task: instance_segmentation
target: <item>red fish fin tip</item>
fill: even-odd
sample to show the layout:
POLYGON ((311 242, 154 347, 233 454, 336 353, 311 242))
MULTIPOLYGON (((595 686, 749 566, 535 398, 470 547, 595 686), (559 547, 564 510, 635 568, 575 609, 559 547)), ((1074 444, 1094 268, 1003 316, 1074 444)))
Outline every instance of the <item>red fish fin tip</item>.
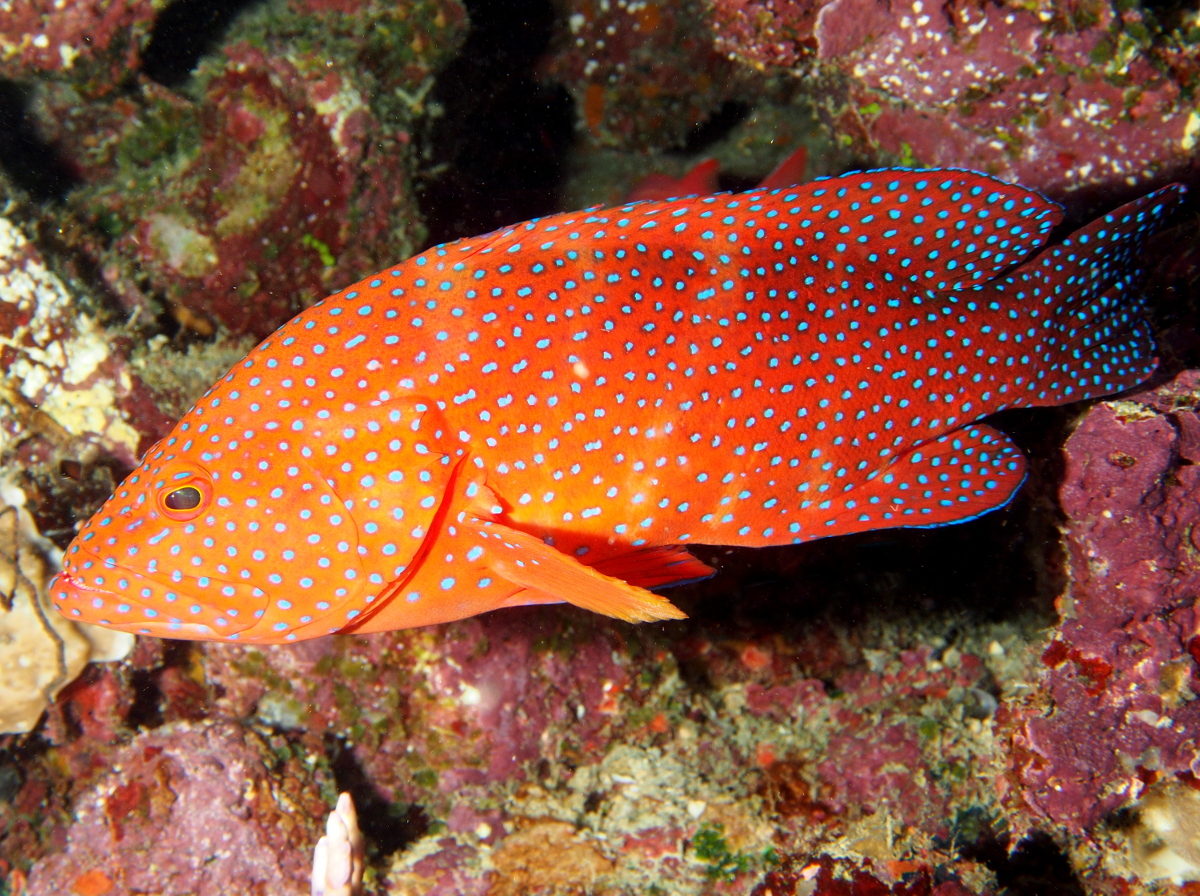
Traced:
POLYGON ((597 613, 631 622, 639 622, 687 618, 684 614, 667 600, 642 588, 603 574, 554 549, 535 537, 500 524, 492 524, 484 530, 489 534, 490 566, 496 575, 539 594, 537 602, 543 602, 542 594, 597 613))
POLYGON ((808 154, 807 147, 802 144, 781 161, 759 184, 758 188, 764 190, 784 189, 803 182, 808 160, 808 154))
POLYGON ((701 195, 709 195, 716 192, 718 188, 719 161, 710 158, 700 161, 680 179, 679 186, 684 189, 684 195, 696 194, 701 195))
POLYGON ((717 191, 719 163, 714 159, 704 159, 679 178, 657 172, 646 175, 635 184, 626 197, 625 202, 634 202, 648 200, 661 200, 692 195, 709 195, 717 191))

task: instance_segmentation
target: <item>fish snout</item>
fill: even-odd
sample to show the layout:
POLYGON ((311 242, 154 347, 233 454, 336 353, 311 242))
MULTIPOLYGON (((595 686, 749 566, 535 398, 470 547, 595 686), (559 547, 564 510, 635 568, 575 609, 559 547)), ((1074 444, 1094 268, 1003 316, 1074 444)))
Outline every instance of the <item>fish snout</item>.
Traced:
POLYGON ((54 608, 66 618, 137 634, 179 639, 237 639, 240 633, 253 626, 263 612, 269 597, 258 588, 242 583, 217 581, 205 576, 158 577, 100 562, 95 558, 80 559, 80 555, 69 555, 63 570, 52 580, 49 595, 54 608))

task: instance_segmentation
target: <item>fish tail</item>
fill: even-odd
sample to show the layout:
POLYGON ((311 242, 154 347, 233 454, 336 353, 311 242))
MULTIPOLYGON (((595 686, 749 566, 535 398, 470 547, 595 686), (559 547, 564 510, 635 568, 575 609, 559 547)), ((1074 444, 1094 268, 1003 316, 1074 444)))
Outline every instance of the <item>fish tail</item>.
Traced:
POLYGON ((1001 328, 1016 370, 1014 397, 1006 406, 1058 405, 1124 391, 1146 380, 1158 365, 1154 335, 1143 315, 1146 301, 1140 255, 1145 240, 1156 232, 1181 202, 1186 188, 1174 183, 1102 216, 1055 246, 1050 247, 991 286, 1007 295, 997 297, 1006 317, 1001 328))

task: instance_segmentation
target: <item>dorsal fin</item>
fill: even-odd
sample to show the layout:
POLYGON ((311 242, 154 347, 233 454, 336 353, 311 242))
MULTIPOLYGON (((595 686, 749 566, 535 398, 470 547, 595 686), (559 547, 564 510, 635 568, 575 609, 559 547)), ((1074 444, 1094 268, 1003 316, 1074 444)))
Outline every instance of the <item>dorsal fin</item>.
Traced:
POLYGON ((805 172, 807 168, 808 158, 807 146, 801 144, 779 163, 758 185, 758 189, 765 190, 783 189, 803 182, 805 172))
POLYGON ((625 199, 626 203, 648 200, 660 200, 691 195, 708 195, 716 192, 718 188, 717 176, 719 169, 718 160, 709 158, 700 161, 681 177, 677 178, 657 172, 646 175, 635 184, 625 199))

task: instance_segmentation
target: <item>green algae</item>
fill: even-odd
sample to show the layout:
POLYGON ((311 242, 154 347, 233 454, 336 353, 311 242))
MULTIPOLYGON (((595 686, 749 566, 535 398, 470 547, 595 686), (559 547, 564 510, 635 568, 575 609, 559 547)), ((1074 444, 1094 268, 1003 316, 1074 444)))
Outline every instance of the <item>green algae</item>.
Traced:
POLYGON ((285 107, 257 103, 244 99, 241 109, 254 116, 263 128, 263 133, 254 140, 233 181, 227 188, 214 190, 212 198, 220 210, 213 227, 215 234, 222 238, 252 230, 273 213, 286 196, 302 166, 302 159, 293 144, 290 125, 291 111, 285 107))
POLYGON ((311 234, 305 233, 301 240, 303 245, 316 251, 324 267, 333 267, 336 263, 336 258, 328 245, 311 234))
POLYGON ((261 681, 272 690, 286 694, 294 691, 292 682, 275 671, 267 662, 262 653, 255 649, 246 653, 243 659, 235 659, 231 661, 231 666, 243 676, 261 681))
POLYGON ((368 2, 351 12, 330 9, 319 14, 299 10, 285 0, 269 0, 238 17, 225 41, 229 46, 242 41, 270 56, 282 52, 301 68, 340 74, 351 70, 364 91, 369 109, 385 126, 406 127, 425 112, 422 100, 431 85, 430 75, 454 55, 466 31, 456 5, 435 0, 417 0, 403 4, 368 2))
POLYGON ((732 850, 724 837, 724 825, 720 823, 702 825, 693 837, 691 843, 692 852, 695 857, 706 864, 705 876, 711 880, 732 881, 739 875, 763 866, 770 866, 778 863, 778 856, 773 848, 769 847, 758 855, 732 850))

